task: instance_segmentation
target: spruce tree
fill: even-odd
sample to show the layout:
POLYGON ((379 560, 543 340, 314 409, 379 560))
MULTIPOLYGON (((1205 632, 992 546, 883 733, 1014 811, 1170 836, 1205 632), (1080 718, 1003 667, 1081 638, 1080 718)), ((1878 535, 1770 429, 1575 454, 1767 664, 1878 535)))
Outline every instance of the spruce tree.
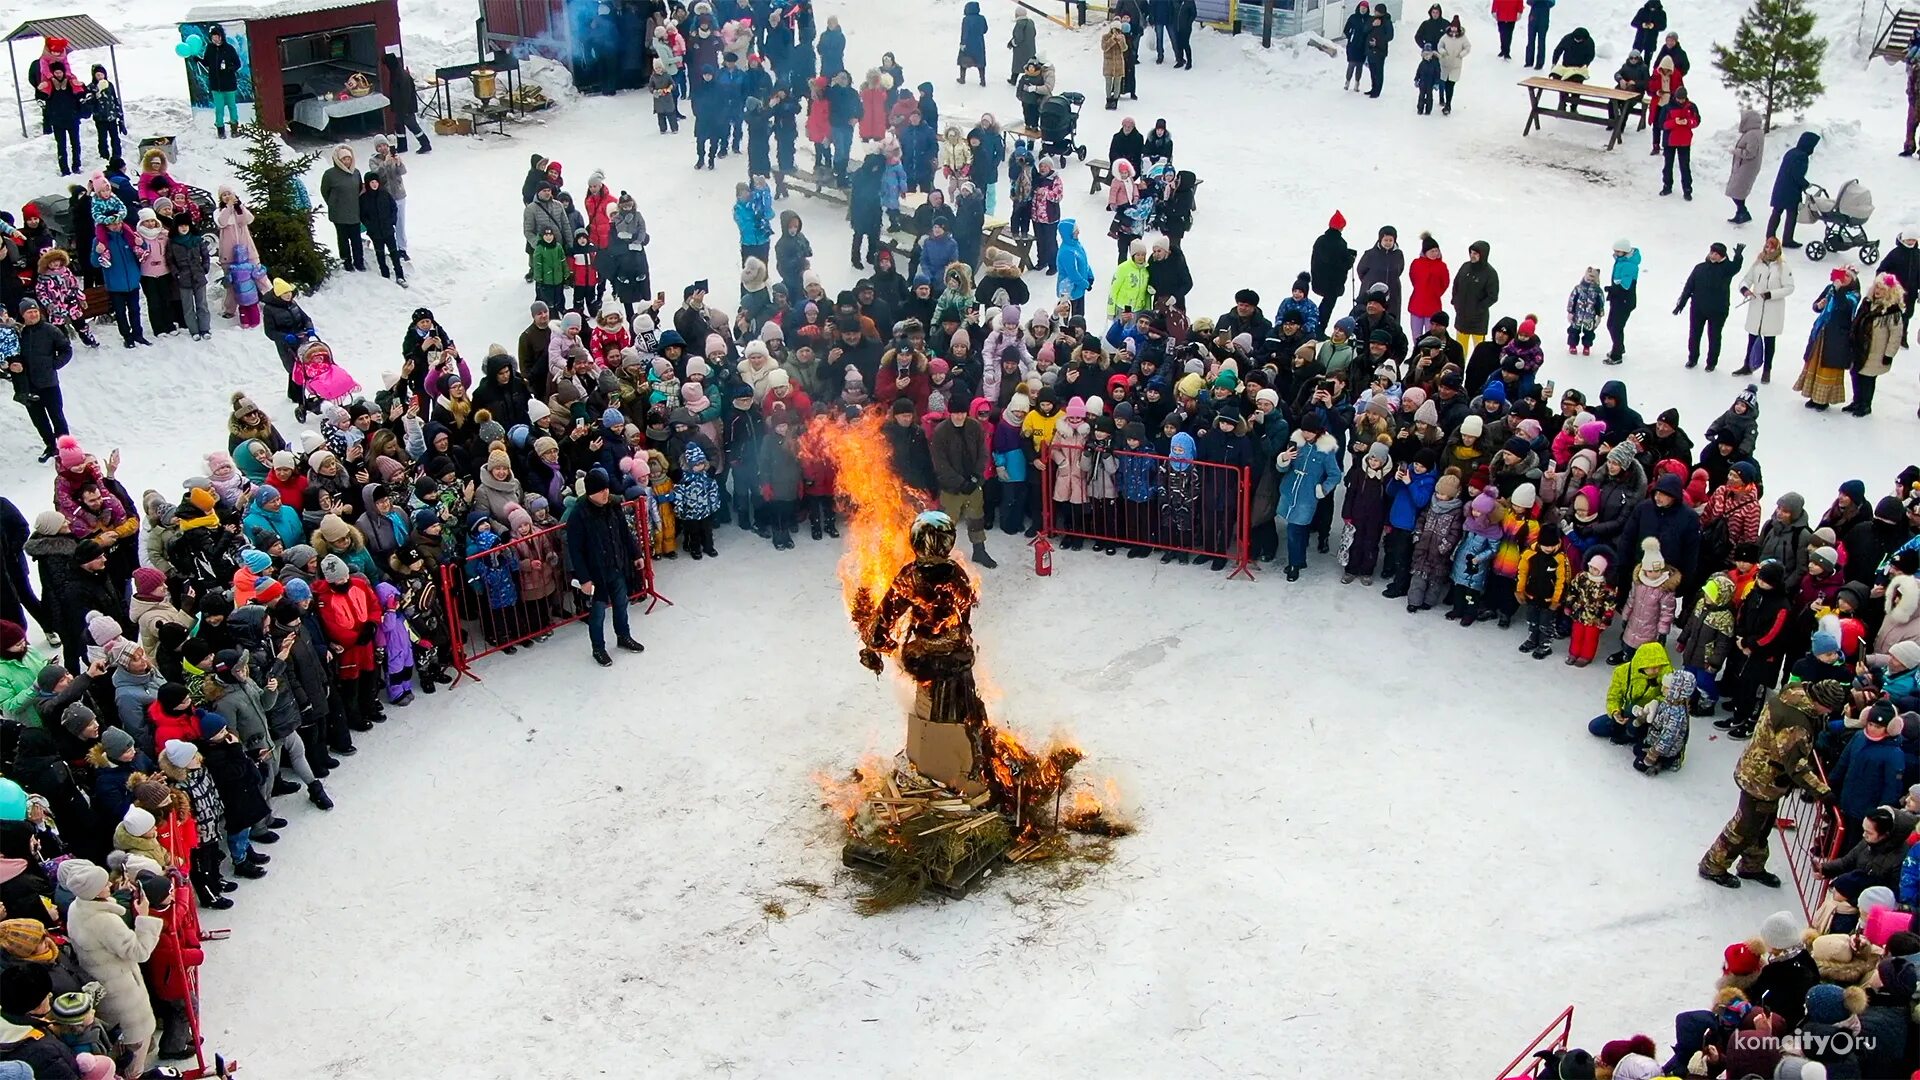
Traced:
POLYGON ((250 231, 259 249, 255 257, 273 277, 282 278, 309 292, 317 288, 332 272, 336 263, 330 250, 314 241, 315 210, 300 179, 319 157, 316 152, 289 158, 286 145, 278 134, 256 124, 241 126, 237 134, 247 143, 245 160, 228 159, 227 163, 235 169, 247 191, 247 204, 255 216, 250 231))
POLYGON ((1819 73, 1828 43, 1815 32, 1815 16, 1804 0, 1756 0, 1739 22, 1732 46, 1713 45, 1713 63, 1722 73, 1723 80, 1743 105, 1763 110, 1765 130, 1770 131, 1775 112, 1801 112, 1825 91, 1819 73))

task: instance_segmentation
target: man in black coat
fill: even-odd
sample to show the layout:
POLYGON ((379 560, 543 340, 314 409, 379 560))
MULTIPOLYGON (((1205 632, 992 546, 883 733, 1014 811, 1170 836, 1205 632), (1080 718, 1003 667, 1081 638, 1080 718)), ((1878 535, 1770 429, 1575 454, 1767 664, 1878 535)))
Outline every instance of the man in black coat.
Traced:
POLYGON ((1353 267, 1357 254, 1345 241, 1342 232, 1347 222, 1342 213, 1335 211, 1330 220, 1327 230, 1316 239, 1312 247, 1310 266, 1312 290, 1319 298, 1320 327, 1331 327, 1331 315, 1344 291, 1348 275, 1353 267))
POLYGON ((13 398, 24 406, 43 443, 43 451, 38 460, 43 464, 56 456, 55 439, 69 433, 57 372, 72 359, 72 346, 65 333, 46 321, 41 305, 33 298, 23 298, 18 305, 21 323, 17 330, 20 351, 8 362, 7 371, 13 386, 13 398))
POLYGON ((620 649, 638 653, 645 647, 631 636, 628 614, 628 599, 633 568, 642 555, 626 510, 613 496, 606 472, 596 468, 586 474, 584 494, 568 512, 565 520, 568 563, 574 585, 591 600, 588 623, 593 659, 603 667, 613 664, 606 648, 604 623, 607 609, 612 607, 615 643, 620 649))
POLYGON ((1173 0, 1173 10, 1171 21, 1177 68, 1193 69, 1193 63, 1191 45, 1193 28, 1197 20, 1197 9, 1195 0, 1173 0))
POLYGON ((91 540, 80 540, 74 552, 74 570, 63 590, 60 609, 65 624, 59 628, 68 666, 77 670, 84 666, 86 658, 85 647, 95 644, 87 634, 88 616, 93 613, 104 614, 119 623, 123 633, 138 633, 138 626, 129 617, 124 594, 107 571, 108 553, 106 548, 91 540))
POLYGON ((1674 314, 1689 306, 1690 323, 1687 368, 1695 368, 1699 363, 1700 340, 1704 329, 1708 343, 1707 372, 1715 371, 1720 357, 1723 327, 1730 310, 1730 284, 1742 269, 1744 244, 1737 244, 1730 260, 1725 244, 1715 241, 1705 259, 1693 268, 1675 305, 1674 314))
POLYGON ((1697 513, 1684 502, 1684 485, 1678 476, 1669 473, 1662 475, 1656 483, 1653 494, 1639 503, 1630 513, 1623 529, 1617 552, 1616 581, 1623 586, 1630 582, 1642 555, 1642 541, 1648 537, 1657 537, 1663 560, 1681 575, 1680 591, 1683 598, 1698 589, 1695 573, 1701 530, 1697 513))
POLYGON ((1230 339, 1243 333, 1248 334, 1257 346, 1273 335, 1272 324, 1260 309, 1260 299, 1258 293, 1250 288, 1236 291, 1234 308, 1220 316, 1216 321, 1216 330, 1225 334, 1230 339))
POLYGON ((849 218, 852 226, 851 264, 855 270, 866 270, 861 254, 862 240, 866 242, 866 260, 877 260, 882 226, 882 178, 885 162, 880 153, 869 153, 851 179, 849 218))
POLYGON ((54 67, 47 82, 36 88, 36 96, 41 100, 43 130, 55 136, 61 175, 80 174, 83 164, 79 128, 86 101, 86 89, 63 64, 54 67))
POLYGON ((472 394, 475 409, 487 409, 491 414, 493 419, 509 430, 518 425, 531 423, 528 407, 531 393, 525 380, 513 371, 512 359, 504 355, 496 354, 487 358, 484 378, 472 394))
POLYGON ((911 398, 902 397, 895 400, 891 412, 891 421, 884 430, 891 454, 891 461, 895 471, 905 485, 919 492, 931 495, 937 491, 929 440, 916 415, 915 406, 911 398))
POLYGON ((227 138, 229 125, 237 131, 239 125, 237 81, 241 66, 240 59, 234 46, 226 40, 224 29, 216 24, 210 29, 205 48, 199 59, 206 73, 215 116, 217 137, 227 138))

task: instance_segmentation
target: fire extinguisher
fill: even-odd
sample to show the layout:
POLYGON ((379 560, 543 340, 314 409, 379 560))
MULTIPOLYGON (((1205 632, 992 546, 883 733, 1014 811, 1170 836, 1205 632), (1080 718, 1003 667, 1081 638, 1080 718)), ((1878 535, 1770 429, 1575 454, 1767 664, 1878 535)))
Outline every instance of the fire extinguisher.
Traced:
POLYGON ((1034 572, 1041 577, 1051 576, 1053 566, 1052 559, 1053 547, 1047 538, 1043 535, 1035 539, 1032 545, 1034 556, 1034 572))

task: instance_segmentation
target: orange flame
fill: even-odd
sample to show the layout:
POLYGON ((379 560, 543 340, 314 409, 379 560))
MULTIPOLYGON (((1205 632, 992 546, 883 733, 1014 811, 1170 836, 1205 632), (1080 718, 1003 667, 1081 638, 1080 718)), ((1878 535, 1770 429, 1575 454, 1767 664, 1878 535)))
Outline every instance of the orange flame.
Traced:
POLYGON ((852 823, 867 805, 868 800, 882 794, 894 769, 893 762, 876 753, 870 753, 863 756, 860 762, 850 773, 843 776, 835 776, 820 772, 815 773, 813 779, 820 789, 823 804, 846 822, 852 823))
POLYGON ((923 507, 916 495, 901 482, 893 467, 891 448, 884 435, 886 416, 870 413, 850 422, 824 416, 812 420, 800 441, 799 451, 803 460, 832 462, 841 507, 846 514, 845 549, 838 568, 848 606, 858 621, 885 592, 896 572, 913 559, 910 536, 912 522, 923 507))

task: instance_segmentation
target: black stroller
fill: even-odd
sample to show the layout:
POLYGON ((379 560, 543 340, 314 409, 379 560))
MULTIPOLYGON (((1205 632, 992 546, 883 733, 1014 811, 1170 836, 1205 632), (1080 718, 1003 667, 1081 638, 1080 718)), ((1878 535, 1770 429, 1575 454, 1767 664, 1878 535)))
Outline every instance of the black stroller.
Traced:
POLYGON ((1063 161, 1071 153, 1084 162, 1087 152, 1086 146, 1075 143, 1078 116, 1086 98, 1081 93, 1065 92, 1055 94, 1044 101, 1040 108, 1041 152, 1053 155, 1063 161))

